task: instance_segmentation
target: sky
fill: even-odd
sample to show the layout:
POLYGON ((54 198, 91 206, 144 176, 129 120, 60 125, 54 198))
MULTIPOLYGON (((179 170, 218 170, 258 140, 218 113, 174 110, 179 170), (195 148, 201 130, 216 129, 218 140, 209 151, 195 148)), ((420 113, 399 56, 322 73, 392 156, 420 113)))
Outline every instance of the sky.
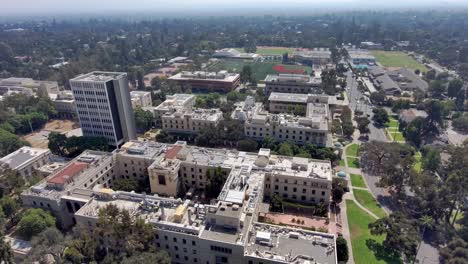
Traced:
POLYGON ((183 13, 212 12, 235 10, 242 11, 255 10, 261 13, 262 10, 269 11, 277 9, 293 10, 295 9, 305 11, 305 10, 362 9, 405 8, 425 7, 430 8, 437 8, 441 7, 446 9, 457 8, 461 6, 468 7, 468 0, 359 0, 0 0, 0 14, 8 15, 15 14, 79 13, 91 13, 124 11, 129 12, 179 12, 183 13))

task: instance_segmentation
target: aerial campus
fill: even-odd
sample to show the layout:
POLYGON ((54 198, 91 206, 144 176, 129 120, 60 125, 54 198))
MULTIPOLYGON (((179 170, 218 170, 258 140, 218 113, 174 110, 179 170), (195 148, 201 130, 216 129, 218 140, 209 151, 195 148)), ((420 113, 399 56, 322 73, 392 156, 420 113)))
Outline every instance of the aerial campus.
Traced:
POLYGON ((468 47, 463 40, 467 33, 452 34, 449 48, 441 48, 450 41, 439 36, 450 26, 428 27, 426 21, 466 19, 463 12, 409 13, 356 13, 339 18, 320 15, 307 17, 197 18, 191 19, 105 20, 55 20, 2 23, 0 29, 0 241, 0 260, 4 263, 241 263, 249 264, 286 263, 304 264, 375 263, 468 263, 468 117, 467 112, 468 47), (418 24, 423 35, 398 23, 389 23, 393 18, 418 24), (401 33, 392 36, 390 28, 401 33))

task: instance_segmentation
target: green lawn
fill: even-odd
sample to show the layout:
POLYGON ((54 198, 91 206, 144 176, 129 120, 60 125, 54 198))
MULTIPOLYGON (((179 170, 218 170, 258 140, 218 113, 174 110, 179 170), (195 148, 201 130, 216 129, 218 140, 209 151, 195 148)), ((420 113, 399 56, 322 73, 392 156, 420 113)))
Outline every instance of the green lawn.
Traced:
POLYGON ((420 172, 422 167, 422 155, 419 151, 417 152, 416 152, 414 156, 415 160, 415 163, 413 164, 413 168, 416 172, 420 172))
POLYGON ((346 200, 348 222, 351 235, 351 241, 354 259, 355 264, 375 264, 386 263, 402 263, 399 258, 388 252, 383 247, 382 243, 384 239, 384 236, 375 236, 371 235, 368 226, 371 223, 376 219, 373 218, 360 208, 356 204, 353 200, 346 200))
MULTIPOLYGON (((291 56, 295 49, 294 48, 278 47, 257 47, 257 49, 255 53, 262 55, 281 55, 287 52, 291 56)), ((241 52, 245 52, 244 49, 245 48, 234 48, 237 50, 241 52)))
POLYGON ((397 133, 391 132, 392 134, 393 139, 394 137, 394 141, 403 142, 405 142, 405 139, 402 133, 400 132, 395 132, 397 133))
POLYGON ((362 176, 358 174, 351 174, 351 182, 353 187, 361 187, 365 188, 367 187, 362 176))
POLYGON ((402 52, 379 51, 372 51, 372 55, 375 55, 377 61, 385 67, 404 67, 409 68, 414 70, 418 69, 422 72, 427 72, 428 70, 426 67, 407 54, 402 52))
MULTIPOLYGON (((208 65, 206 69, 208 71, 215 71, 226 70, 229 72, 233 72, 240 73, 244 65, 250 65, 252 69, 254 78, 258 81, 264 80, 268 74, 274 74, 279 73, 272 68, 277 65, 282 65, 280 62, 263 62, 247 60, 236 60, 230 59, 223 60, 221 59, 212 64, 208 65)), ((313 68, 307 66, 295 65, 283 65, 286 69, 292 70, 297 69, 302 69, 306 72, 304 73, 309 75, 313 68)))
POLYGON ((339 165, 343 167, 347 165, 345 165, 345 160, 341 159, 343 160, 340 160, 339 165))
POLYGON ((351 157, 347 157, 347 159, 348 167, 353 168, 359 168, 359 159, 357 158, 351 157))
POLYGON ((375 199, 371 194, 369 191, 357 189, 353 190, 354 195, 358 202, 376 215, 381 218, 387 216, 387 215, 384 210, 383 210, 375 199))
POLYGON ((399 123, 398 120, 397 120, 392 117, 390 117, 389 120, 390 121, 386 123, 385 126, 390 127, 397 127, 397 128, 399 127, 399 123))
POLYGON ((346 154, 347 156, 351 156, 358 157, 359 153, 359 145, 357 144, 353 144, 349 146, 346 150, 346 154))

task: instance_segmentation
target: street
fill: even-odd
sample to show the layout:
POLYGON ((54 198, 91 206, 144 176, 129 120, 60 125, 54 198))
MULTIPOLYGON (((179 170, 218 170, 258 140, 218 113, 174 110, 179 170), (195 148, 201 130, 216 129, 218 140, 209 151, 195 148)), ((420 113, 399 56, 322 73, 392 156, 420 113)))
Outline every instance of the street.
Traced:
MULTIPOLYGON (((358 83, 356 79, 352 77, 352 73, 353 72, 349 71, 345 73, 346 77, 347 87, 348 87, 347 92, 346 90, 349 99, 350 105, 349 104, 350 109, 354 112, 358 110, 363 112, 363 115, 367 115, 371 121, 373 115, 372 110, 372 105, 369 100, 364 94, 359 91, 358 87, 358 83)), ((368 127, 370 132, 369 135, 369 140, 372 140, 386 142, 388 141, 387 137, 386 137, 384 129, 375 127, 372 120, 368 127)))

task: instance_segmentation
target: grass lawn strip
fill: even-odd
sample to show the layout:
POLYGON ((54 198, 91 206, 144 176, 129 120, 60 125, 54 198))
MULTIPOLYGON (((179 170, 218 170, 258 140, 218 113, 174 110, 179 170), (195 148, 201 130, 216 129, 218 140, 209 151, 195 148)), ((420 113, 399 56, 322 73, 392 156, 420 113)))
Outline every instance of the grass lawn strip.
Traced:
POLYGON ((346 200, 348 223, 351 236, 351 241, 354 259, 355 264, 403 263, 398 258, 387 252, 383 247, 382 243, 384 239, 384 236, 375 236, 371 235, 368 225, 376 220, 359 207, 358 207, 354 201, 350 200, 346 200))
POLYGON ((381 218, 382 218, 388 215, 385 212, 380 206, 373 196, 372 196, 370 192, 366 191, 367 190, 354 189, 353 192, 355 197, 358 202, 376 215, 381 218))
POLYGON ((367 187, 362 176, 358 174, 350 174, 352 186, 355 187, 360 187, 365 188, 367 187))
POLYGON ((340 160, 339 165, 343 167, 347 166, 345 164, 345 160, 341 159, 343 160, 340 160))
POLYGON ((348 147, 346 150, 346 155, 349 156, 358 157, 359 153, 359 145, 357 144, 353 144, 349 146, 348 147))
POLYGON ((359 168, 359 159, 357 158, 351 157, 347 157, 347 159, 348 167, 353 168, 359 168))

